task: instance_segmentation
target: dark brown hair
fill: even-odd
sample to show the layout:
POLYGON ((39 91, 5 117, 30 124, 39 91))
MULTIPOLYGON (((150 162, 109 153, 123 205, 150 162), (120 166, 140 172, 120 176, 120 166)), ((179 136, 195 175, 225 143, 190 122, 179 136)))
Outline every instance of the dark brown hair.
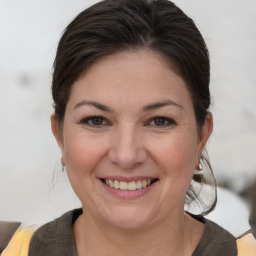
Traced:
MULTIPOLYGON (((80 13, 67 27, 59 43, 54 64, 54 69, 52 85, 52 92, 56 118, 60 131, 62 126, 67 102, 68 102, 72 85, 85 71, 89 66, 100 58, 117 52, 126 50, 147 49, 155 51, 161 54, 173 63, 179 74, 184 79, 191 94, 198 128, 200 136, 200 129, 204 123, 207 116, 210 103, 210 94, 209 90, 210 72, 209 58, 208 51, 203 38, 193 21, 185 14, 172 2, 165 0, 106 0, 96 4, 80 13)), ((187 203, 196 199, 200 201, 196 191, 191 187, 187 193, 187 203)), ((213 209, 216 203, 216 194, 211 204, 205 204, 202 211, 206 213, 213 209)), ((215 180, 209 162, 205 156, 204 161, 210 171, 214 187, 216 187, 215 180)), ((199 183, 203 184, 202 179, 198 175, 193 178, 199 183)))

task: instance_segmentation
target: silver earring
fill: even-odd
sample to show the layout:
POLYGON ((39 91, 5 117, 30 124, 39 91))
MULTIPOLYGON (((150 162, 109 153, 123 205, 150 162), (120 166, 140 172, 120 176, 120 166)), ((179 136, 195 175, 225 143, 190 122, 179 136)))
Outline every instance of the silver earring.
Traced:
POLYGON ((61 159, 62 168, 62 172, 66 171, 65 170, 65 165, 61 159))
POLYGON ((198 165, 194 171, 194 175, 203 175, 204 174, 203 167, 201 161, 201 160, 200 158, 198 165))

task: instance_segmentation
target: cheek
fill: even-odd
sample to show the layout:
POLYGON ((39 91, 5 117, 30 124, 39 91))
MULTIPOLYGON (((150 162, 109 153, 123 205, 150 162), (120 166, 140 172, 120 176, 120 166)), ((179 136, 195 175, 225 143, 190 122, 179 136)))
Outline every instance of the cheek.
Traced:
POLYGON ((155 143, 155 156, 158 160, 157 161, 161 164, 166 176, 169 176, 174 179, 178 177, 182 178, 188 177, 192 173, 195 166, 197 153, 197 141, 195 137, 186 135, 184 133, 180 135, 174 135, 169 137, 162 141, 161 141, 156 145, 155 143))
POLYGON ((103 144, 104 144, 102 140, 100 144, 93 138, 87 137, 80 134, 74 134, 66 136, 64 147, 63 154, 67 167, 71 173, 76 172, 74 173, 81 175, 87 175, 92 172, 103 156, 105 151, 103 144))
POLYGON ((103 157, 105 151, 104 146, 99 145, 104 144, 101 140, 101 144, 94 138, 87 137, 80 133, 73 133, 66 137, 63 153, 67 169, 67 174, 74 191, 79 198, 85 207, 91 200, 91 192, 94 191, 94 182, 96 182, 97 168, 103 157))

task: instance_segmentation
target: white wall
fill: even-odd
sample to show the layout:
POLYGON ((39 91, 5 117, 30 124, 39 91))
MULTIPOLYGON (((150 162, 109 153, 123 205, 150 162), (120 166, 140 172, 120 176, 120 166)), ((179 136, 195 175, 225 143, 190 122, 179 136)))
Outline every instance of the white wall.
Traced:
MULTIPOLYGON (((61 173, 60 156, 56 145, 50 130, 49 116, 52 110, 51 106, 52 102, 50 94, 51 72, 51 67, 59 37, 70 20, 83 9, 96 1, 75 0, 77 1, 61 0, 48 1, 40 0, 0 0, 0 158, 0 219, 9 220, 18 220, 30 223, 40 223, 51 219, 68 209, 80 206, 69 185, 65 174, 61 173)), ((177 0, 176 3, 190 16, 194 19, 206 40, 211 54, 212 72, 211 89, 214 101, 213 108, 215 127, 213 135, 208 147, 216 175, 222 180, 228 180, 234 187, 238 191, 256 176, 256 74, 256 32, 255 28, 256 20, 256 2, 252 0, 217 0, 213 1, 201 0, 177 0)))

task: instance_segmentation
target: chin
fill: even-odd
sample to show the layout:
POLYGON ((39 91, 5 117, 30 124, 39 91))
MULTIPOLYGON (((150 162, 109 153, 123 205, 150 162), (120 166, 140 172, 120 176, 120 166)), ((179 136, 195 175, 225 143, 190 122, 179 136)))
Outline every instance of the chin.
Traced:
POLYGON ((146 210, 142 208, 138 209, 137 207, 120 207, 112 211, 108 214, 103 216, 103 217, 108 224, 116 228, 120 229, 129 230, 140 229, 145 227, 151 222, 155 215, 152 210, 150 212, 149 208, 146 212, 146 210))

